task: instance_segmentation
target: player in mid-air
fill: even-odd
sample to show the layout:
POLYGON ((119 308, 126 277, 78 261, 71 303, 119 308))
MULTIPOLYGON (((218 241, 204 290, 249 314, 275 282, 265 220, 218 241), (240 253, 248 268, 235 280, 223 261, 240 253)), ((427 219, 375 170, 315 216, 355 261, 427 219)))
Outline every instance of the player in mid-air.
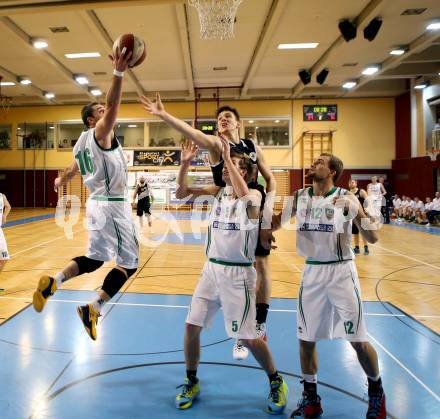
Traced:
POLYGON ((33 296, 33 306, 38 313, 42 311, 48 299, 62 283, 74 277, 97 270, 104 262, 115 258, 117 265, 105 277, 102 287, 91 303, 78 307, 77 311, 88 334, 95 341, 97 336, 96 327, 99 315, 104 305, 117 294, 129 277, 135 273, 139 263, 139 247, 135 227, 131 214, 131 207, 128 196, 126 159, 121 146, 113 131, 121 101, 123 73, 127 68, 131 53, 126 54, 124 50, 119 57, 112 57, 114 69, 112 82, 106 98, 105 106, 95 103, 87 104, 82 110, 81 117, 88 130, 82 133, 73 150, 75 160, 71 167, 65 170, 64 174, 55 180, 55 189, 67 184, 79 171, 90 194, 87 204, 87 220, 89 239, 87 255, 76 257, 60 272, 53 277, 46 275, 41 276, 33 296))

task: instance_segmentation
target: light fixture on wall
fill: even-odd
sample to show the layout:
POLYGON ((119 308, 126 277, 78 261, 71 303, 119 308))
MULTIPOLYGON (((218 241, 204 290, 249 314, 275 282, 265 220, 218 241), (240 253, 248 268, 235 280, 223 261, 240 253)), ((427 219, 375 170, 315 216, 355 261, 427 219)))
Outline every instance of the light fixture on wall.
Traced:
POLYGON ((303 69, 301 70, 300 70, 298 74, 303 84, 306 85, 310 83, 311 81, 311 74, 309 70, 303 69))
POLYGON ((383 23, 381 18, 379 17, 374 17, 370 22, 364 29, 363 34, 364 32, 364 38, 371 42, 375 39, 383 23))
POLYGON ((429 80, 425 80, 423 77, 419 77, 416 81, 414 85, 414 89, 421 90, 422 90, 429 86, 430 85, 430 81, 429 80))
POLYGON ((324 68, 316 77, 316 79, 317 83, 321 85, 324 84, 325 81, 329 73, 329 70, 326 68, 324 68))
POLYGON ((345 20, 340 21, 338 25, 338 27, 345 41, 348 42, 356 38, 357 34, 357 27, 355 23, 347 19, 343 19, 345 20))

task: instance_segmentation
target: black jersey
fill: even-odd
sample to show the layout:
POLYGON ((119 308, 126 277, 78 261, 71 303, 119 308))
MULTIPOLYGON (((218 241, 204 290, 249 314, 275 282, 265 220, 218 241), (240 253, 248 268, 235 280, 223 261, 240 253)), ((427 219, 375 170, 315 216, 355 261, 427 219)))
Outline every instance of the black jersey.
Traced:
POLYGON ((357 188, 356 194, 355 192, 354 194, 359 201, 362 207, 364 206, 364 199, 360 194, 361 189, 357 188))
MULTIPOLYGON (((247 154, 255 166, 257 165, 257 151, 255 145, 253 141, 248 139, 240 139, 240 142, 236 144, 231 142, 230 143, 230 148, 237 151, 237 152, 247 154)), ((222 157, 221 160, 215 165, 210 167, 212 172, 215 185, 224 187, 226 185, 222 178, 222 172, 224 165, 224 161, 222 157)), ((256 180, 257 169, 254 169, 253 181, 257 181, 256 180)))
POLYGON ((149 188, 147 183, 146 181, 143 185, 139 183, 137 186, 138 201, 139 200, 144 199, 148 197, 149 199, 150 193, 149 188))

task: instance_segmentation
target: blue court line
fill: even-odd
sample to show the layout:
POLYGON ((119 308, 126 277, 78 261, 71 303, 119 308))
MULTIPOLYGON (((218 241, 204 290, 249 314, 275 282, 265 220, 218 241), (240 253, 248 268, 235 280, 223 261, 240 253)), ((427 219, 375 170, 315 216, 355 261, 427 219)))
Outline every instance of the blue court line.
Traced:
POLYGON ((1 227, 3 228, 11 227, 14 226, 24 224, 32 222, 39 221, 55 217, 55 216, 54 212, 53 214, 48 214, 37 216, 20 219, 7 222, 1 227))
POLYGON ((390 224, 397 227, 402 227, 417 231, 426 233, 434 235, 440 235, 440 228, 436 227, 428 227, 428 228, 424 226, 406 222, 398 223, 394 221, 391 221, 390 224))

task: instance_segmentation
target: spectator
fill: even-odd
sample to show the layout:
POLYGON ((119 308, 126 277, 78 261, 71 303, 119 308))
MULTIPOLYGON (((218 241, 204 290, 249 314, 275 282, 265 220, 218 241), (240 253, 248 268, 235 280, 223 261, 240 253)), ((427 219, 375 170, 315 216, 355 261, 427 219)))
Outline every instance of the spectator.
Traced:
POLYGON ((435 198, 433 200, 433 205, 431 210, 426 213, 428 220, 428 224, 427 222, 426 227, 430 227, 434 222, 435 217, 439 215, 440 215, 440 192, 437 191, 435 194, 435 198))
POLYGON ((414 198, 414 202, 413 211, 411 217, 411 221, 417 221, 420 219, 421 219, 422 214, 424 211, 424 203, 417 197, 414 198))
POLYGON ((426 197, 424 206, 424 210, 421 215, 421 219, 420 222, 426 224, 428 221, 427 216, 427 212, 428 212, 433 209, 433 203, 430 197, 426 197))
POLYGON ((402 201, 399 196, 399 195, 395 194, 393 199, 392 202, 392 210, 394 214, 397 219, 398 222, 400 217, 399 214, 399 210, 401 207, 402 201))

